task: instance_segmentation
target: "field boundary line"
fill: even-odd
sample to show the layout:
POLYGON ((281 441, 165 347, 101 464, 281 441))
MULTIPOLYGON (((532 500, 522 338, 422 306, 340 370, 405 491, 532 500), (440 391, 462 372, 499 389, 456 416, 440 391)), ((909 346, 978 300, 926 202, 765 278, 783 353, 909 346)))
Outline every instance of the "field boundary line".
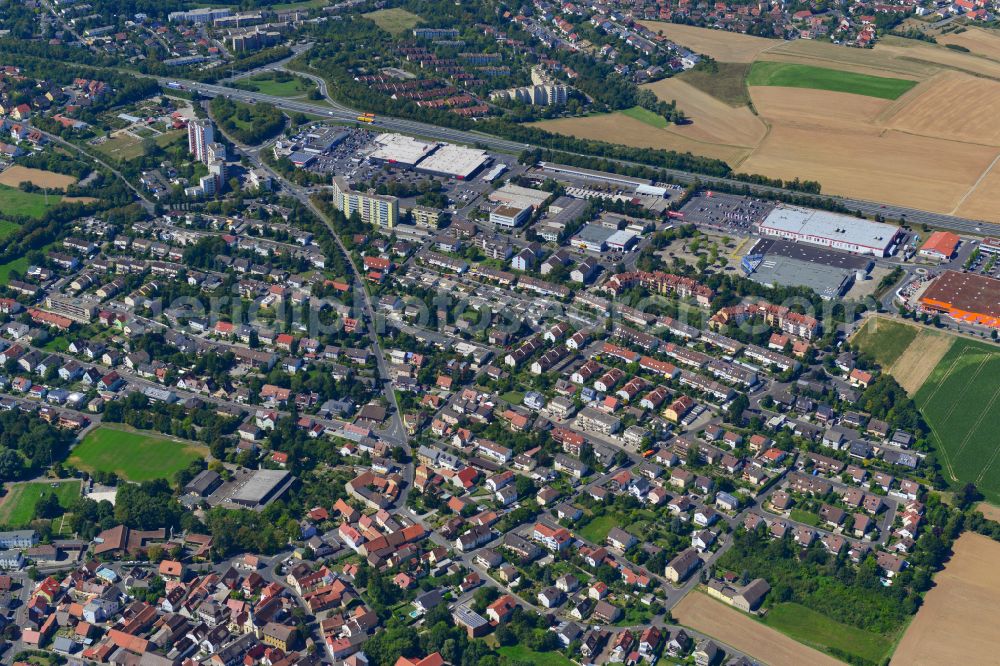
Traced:
MULTIPOLYGON (((996 389, 990 400, 981 411, 979 416, 973 424, 966 436, 962 441, 959 448, 955 454, 956 459, 959 457, 978 428, 981 423, 989 412, 990 408, 994 405, 1000 395, 1000 386, 996 389)), ((1000 355, 993 354, 990 358, 990 360, 1000 357, 1000 355)))
POLYGON ((955 215, 958 210, 973 193, 989 174, 1000 159, 1000 153, 999 151, 994 159, 958 202, 949 214, 950 215, 955 215))
MULTIPOLYGON (((980 483, 987 472, 1000 454, 1000 445, 994 449, 994 451, 986 465, 984 465, 979 474, 975 479, 975 483, 980 483)), ((1000 387, 998 387, 986 409, 984 409, 976 423, 976 427, 986 415, 989 409, 994 403, 1000 395, 1000 387)), ((975 431, 975 427, 969 434, 971 436, 975 431)), ((963 441, 963 449, 965 445, 963 441)))
POLYGON ((986 364, 991 358, 992 354, 987 354, 981 362, 972 376, 968 379, 959 395, 952 401, 951 406, 947 413, 942 419, 942 423, 948 421, 961 400, 967 392, 974 381, 978 378, 986 364))
POLYGON ((926 399, 925 404, 930 404, 943 384, 950 376, 958 362, 963 358, 968 351, 969 347, 965 347, 955 358, 930 395, 926 399))

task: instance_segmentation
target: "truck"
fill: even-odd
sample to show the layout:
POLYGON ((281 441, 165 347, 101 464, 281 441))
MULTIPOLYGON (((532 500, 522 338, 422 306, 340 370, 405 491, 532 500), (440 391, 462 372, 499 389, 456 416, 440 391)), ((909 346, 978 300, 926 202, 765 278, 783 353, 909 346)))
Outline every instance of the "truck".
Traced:
POLYGON ((374 113, 364 113, 364 114, 357 116, 357 121, 365 123, 374 123, 375 119, 374 113))
POLYGON ((179 83, 174 81, 171 81, 166 84, 168 88, 180 90, 183 90, 183 86, 179 83))

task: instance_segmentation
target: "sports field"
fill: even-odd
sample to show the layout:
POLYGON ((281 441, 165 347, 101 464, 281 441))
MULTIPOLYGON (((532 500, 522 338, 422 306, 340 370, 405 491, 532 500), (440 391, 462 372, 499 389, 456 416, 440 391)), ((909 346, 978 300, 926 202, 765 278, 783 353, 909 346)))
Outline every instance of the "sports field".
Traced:
POLYGON ((915 396, 915 400, 931 430, 931 437, 942 464, 944 476, 956 485, 973 482, 993 504, 1000 501, 1000 446, 996 434, 1000 429, 1000 359, 1000 350, 997 346, 957 337, 948 351, 936 366, 915 396))
POLYGON ((423 18, 404 9, 400 8, 389 8, 363 14, 364 17, 369 19, 376 23, 381 29, 393 35, 400 34, 411 29, 424 22, 423 18))
POLYGON ((33 519, 35 507, 42 496, 50 492, 55 493, 62 507, 68 509, 80 494, 81 481, 77 480, 54 482, 55 486, 47 482, 33 482, 10 484, 7 494, 0 502, 0 526, 5 528, 26 526, 33 519))
MULTIPOLYGON (((107 157, 117 161, 128 161, 142 156, 145 153, 142 140, 123 131, 105 142, 93 147, 93 149, 107 157)), ((165 132, 157 136, 153 140, 160 148, 165 148, 185 134, 183 130, 165 132)))
POLYGON ((160 478, 172 479, 174 473, 190 464, 194 460, 207 454, 204 446, 191 442, 171 439, 155 434, 115 426, 103 425, 89 433, 81 443, 73 449, 67 463, 82 470, 112 472, 131 481, 138 482, 160 478))
POLYGON ((925 596, 924 603, 905 633, 895 652, 891 663, 895 666, 936 666, 940 664, 996 664, 1000 653, 1000 634, 995 627, 995 619, 1000 611, 1000 569, 995 565, 1000 558, 1000 543, 978 534, 966 532, 953 545, 953 555, 942 571, 935 576, 935 585, 925 596))
POLYGON ((771 86, 816 89, 855 94, 872 97, 894 100, 915 86, 916 82, 912 80, 874 76, 846 71, 793 63, 758 61, 752 65, 747 80, 748 86, 771 86))

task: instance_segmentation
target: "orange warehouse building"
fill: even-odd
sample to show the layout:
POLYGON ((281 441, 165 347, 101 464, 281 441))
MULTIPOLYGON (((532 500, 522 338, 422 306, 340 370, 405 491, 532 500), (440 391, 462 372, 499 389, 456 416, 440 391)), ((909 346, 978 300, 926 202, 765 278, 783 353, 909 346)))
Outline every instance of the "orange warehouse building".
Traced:
POLYGON ((919 250, 919 255, 938 260, 947 260, 954 256, 961 239, 954 233, 942 231, 936 231, 931 234, 919 250))
POLYGON ((927 289, 919 299, 920 304, 927 310, 946 314, 959 322, 978 324, 1000 329, 1000 280, 976 274, 953 271, 944 271, 927 289))

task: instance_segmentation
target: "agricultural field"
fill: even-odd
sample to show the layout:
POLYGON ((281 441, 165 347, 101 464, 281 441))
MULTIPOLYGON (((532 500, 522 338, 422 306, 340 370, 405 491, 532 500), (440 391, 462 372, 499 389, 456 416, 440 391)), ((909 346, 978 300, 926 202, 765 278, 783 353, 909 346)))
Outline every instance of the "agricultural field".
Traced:
POLYGON ((705 69, 697 68, 686 71, 676 77, 648 86, 652 88, 668 81, 681 81, 700 90, 715 99, 734 107, 743 107, 748 105, 750 101, 746 80, 750 65, 745 63, 717 63, 713 69, 705 69))
POLYGON ((697 53, 708 55, 719 62, 752 62, 764 51, 780 46, 782 41, 724 31, 658 21, 640 21, 641 24, 658 34, 662 34, 671 40, 697 53))
POLYGON ((70 507, 75 499, 80 495, 81 482, 77 480, 53 482, 36 482, 18 483, 7 486, 7 493, 0 502, 0 526, 7 528, 25 527, 33 519, 36 505, 43 495, 51 492, 55 493, 63 509, 70 507))
POLYGON ((895 100, 915 86, 916 82, 912 80, 875 76, 846 71, 793 63, 759 61, 754 63, 750 70, 747 81, 748 86, 764 86, 814 89, 855 94, 864 96, 895 100))
POLYGON ((916 403, 931 430, 931 439, 939 455, 945 477, 955 485, 973 482, 992 503, 1000 503, 1000 465, 996 464, 1000 451, 995 434, 1000 428, 1000 386, 996 379, 1000 374, 1000 351, 996 346, 963 338, 955 338, 949 350, 935 366, 915 396, 916 403))
POLYGON ((77 179, 72 176, 18 165, 14 165, 4 170, 0 175, 0 185, 17 188, 22 182, 30 182, 37 187, 63 190, 70 185, 76 183, 77 179))
POLYGON ((833 648, 866 660, 871 663, 879 663, 885 657, 891 642, 881 635, 835 621, 800 604, 789 602, 779 604, 769 610, 762 620, 763 624, 777 630, 799 642, 822 651, 828 648, 833 648))
MULTIPOLYGON (((573 118, 564 118, 533 123, 537 127, 552 132, 587 139, 605 141, 643 148, 650 148, 692 153, 723 160, 731 164, 737 164, 749 154, 749 149, 741 146, 707 142, 689 137, 688 133, 696 127, 697 122, 683 126, 669 125, 662 129, 657 129, 622 112, 573 118)), ((682 111, 689 112, 681 105, 682 111)))
POLYGON ((695 592, 687 595, 672 611, 672 615, 677 622, 708 635, 739 650, 744 653, 771 666, 799 666, 803 664, 814 666, 836 666, 841 662, 815 649, 799 643, 773 628, 763 625, 737 610, 700 592, 695 592))
POLYGON ((940 664, 972 664, 995 663, 1000 650, 1000 634, 995 629, 993 620, 1000 611, 1000 569, 995 565, 1000 557, 1000 543, 978 534, 967 532, 954 543, 952 557, 941 572, 935 576, 935 585, 926 595, 922 606, 906 631, 895 652, 891 663, 895 665, 918 666, 940 664))
POLYGON ((423 18, 404 9, 400 8, 389 8, 363 14, 364 17, 369 19, 376 23, 381 29, 395 36, 411 29, 424 22, 423 18))
POLYGON ((663 129, 667 127, 668 123, 666 119, 659 115, 640 106, 636 106, 622 111, 623 114, 657 129, 663 129))
POLYGON ((87 471, 113 472, 130 481, 139 482, 160 478, 171 479, 175 473, 206 453, 205 448, 197 443, 167 438, 163 436, 116 426, 103 425, 89 433, 79 445, 75 447, 67 461, 69 465, 87 471))
POLYGON ((880 201, 980 219, 1000 222, 1000 126, 993 120, 1000 116, 1000 31, 974 29, 942 35, 941 39, 967 46, 968 53, 925 42, 886 35, 873 49, 855 49, 812 40, 781 41, 668 23, 644 22, 649 28, 717 61, 715 67, 697 68, 648 86, 664 101, 674 100, 691 122, 685 125, 654 128, 623 113, 548 121, 537 125, 552 132, 634 146, 686 152, 726 161, 734 170, 780 178, 819 181, 825 193, 880 201))

